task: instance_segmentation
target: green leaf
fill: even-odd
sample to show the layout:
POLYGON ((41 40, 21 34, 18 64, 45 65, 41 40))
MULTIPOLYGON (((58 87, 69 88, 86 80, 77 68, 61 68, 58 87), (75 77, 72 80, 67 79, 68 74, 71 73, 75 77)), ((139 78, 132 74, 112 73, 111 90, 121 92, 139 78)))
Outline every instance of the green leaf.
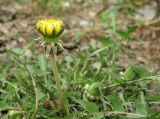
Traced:
POLYGON ((138 66, 133 65, 129 66, 126 70, 123 75, 125 79, 130 80, 132 80, 138 78, 146 78, 151 76, 151 73, 147 70, 145 68, 138 66))
POLYGON ((8 113, 8 119, 21 119, 22 118, 22 114, 18 111, 14 110, 10 110, 8 113))
POLYGON ((112 39, 106 38, 102 38, 98 40, 105 46, 108 46, 114 44, 114 41, 110 40, 112 39))
POLYGON ((124 83, 124 80, 121 79, 121 76, 113 72, 109 72, 108 72, 110 76, 111 74, 111 76, 113 83, 121 83, 119 84, 124 83))
POLYGON ((39 92, 38 95, 38 100, 42 100, 46 95, 42 92, 39 92))
POLYGON ((141 92, 139 97, 136 99, 135 104, 136 109, 136 113, 142 115, 147 116, 147 107, 145 101, 143 92, 141 92))
POLYGON ((99 87, 101 87, 101 84, 99 82, 95 82, 91 84, 88 91, 89 93, 90 94, 94 96, 100 96, 100 92, 99 87))
POLYGON ((42 54, 41 53, 38 57, 38 64, 40 67, 42 71, 46 71, 47 67, 47 62, 45 56, 42 54))
POLYGON ((27 65, 29 71, 33 74, 37 76, 43 76, 48 73, 44 71, 43 71, 40 69, 35 65, 27 65))
POLYGON ((133 70, 137 73, 140 78, 146 78, 151 76, 151 73, 146 69, 142 67, 136 66, 132 66, 133 70))
POLYGON ((130 34, 126 31, 118 31, 118 32, 123 39, 129 39, 130 38, 130 34))
POLYGON ((105 114, 100 114, 102 113, 94 115, 93 116, 88 119, 103 119, 104 115, 105 114))
POLYGON ((124 112, 125 111, 121 101, 117 96, 111 96, 110 95, 109 100, 112 106, 114 111, 124 112))
POLYGON ((112 20, 111 19, 109 15, 111 15, 107 12, 105 11, 100 14, 100 19, 101 17, 102 21, 106 23, 107 21, 107 24, 110 24, 112 20))
POLYGON ((131 33, 135 32, 137 27, 132 25, 128 25, 130 26, 127 26, 127 30, 123 31, 124 30, 119 30, 117 31, 122 38, 125 39, 129 39, 131 35, 131 33))
POLYGON ((11 106, 10 106, 5 102, 4 101, 0 101, 0 111, 8 110, 11 109, 11 106))
POLYGON ((75 114, 74 113, 70 113, 72 114, 69 114, 66 116, 61 119, 74 119, 75 118, 75 114))
POLYGON ((95 103, 85 100, 80 100, 78 101, 79 103, 84 109, 90 113, 97 112, 99 111, 98 107, 95 103))
POLYGON ((158 95, 152 95, 148 97, 149 100, 160 104, 160 96, 158 95))
POLYGON ((138 26, 133 25, 129 25, 128 27, 127 25, 128 31, 128 33, 132 33, 136 31, 137 27, 138 26))
POLYGON ((2 78, 6 79, 8 75, 8 72, 9 66, 7 66, 3 67, 3 68, 0 72, 0 78, 2 78))
POLYGON ((23 55, 24 51, 24 49, 18 48, 13 48, 6 50, 10 52, 8 53, 12 53, 14 55, 19 56, 23 55))
POLYGON ((92 67, 98 70, 101 68, 102 64, 101 62, 97 62, 93 64, 92 67))
POLYGON ((25 72, 27 71, 20 69, 22 70, 18 70, 12 74, 16 77, 16 78, 19 82, 20 80, 22 84, 23 83, 25 79, 26 80, 28 77, 28 72, 25 72))
POLYGON ((153 110, 155 111, 149 116, 149 119, 160 119, 160 110, 155 110, 157 111, 153 110))
POLYGON ((69 56, 65 56, 64 59, 67 63, 70 63, 74 61, 74 60, 71 56, 67 55, 69 56))
POLYGON ((129 66, 125 71, 123 75, 126 80, 132 80, 137 79, 137 75, 138 76, 133 67, 134 66, 129 66))

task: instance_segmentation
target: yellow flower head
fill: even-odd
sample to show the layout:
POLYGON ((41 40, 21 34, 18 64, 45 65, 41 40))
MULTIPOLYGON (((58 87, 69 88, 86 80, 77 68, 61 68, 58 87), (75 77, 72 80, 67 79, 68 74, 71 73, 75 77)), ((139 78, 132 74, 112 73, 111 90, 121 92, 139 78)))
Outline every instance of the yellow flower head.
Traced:
POLYGON ((44 37, 51 38, 56 38, 57 37, 63 32, 64 28, 63 21, 62 20, 50 19, 40 19, 42 20, 38 20, 36 24, 36 28, 44 37))

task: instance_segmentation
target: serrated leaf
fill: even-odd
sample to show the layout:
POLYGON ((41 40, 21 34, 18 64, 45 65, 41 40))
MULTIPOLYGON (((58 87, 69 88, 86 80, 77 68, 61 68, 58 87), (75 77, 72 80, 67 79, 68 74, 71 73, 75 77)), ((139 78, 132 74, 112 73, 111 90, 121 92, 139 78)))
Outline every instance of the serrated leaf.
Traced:
POLYGON ((97 112, 99 111, 98 107, 95 103, 85 100, 80 100, 78 101, 79 103, 84 109, 90 113, 97 112))
POLYGON ((39 65, 41 70, 44 71, 46 71, 47 67, 47 62, 45 56, 42 54, 41 53, 38 57, 38 65, 39 65))
POLYGON ((151 73, 146 69, 142 67, 136 66, 132 66, 133 70, 137 73, 140 78, 146 78, 151 76, 151 73))
POLYGON ((117 96, 110 96, 109 99, 114 111, 124 112, 125 111, 121 101, 117 96))
POLYGON ((143 92, 141 92, 139 97, 136 99, 135 104, 136 109, 136 113, 142 115, 147 116, 147 107, 145 101, 143 92))

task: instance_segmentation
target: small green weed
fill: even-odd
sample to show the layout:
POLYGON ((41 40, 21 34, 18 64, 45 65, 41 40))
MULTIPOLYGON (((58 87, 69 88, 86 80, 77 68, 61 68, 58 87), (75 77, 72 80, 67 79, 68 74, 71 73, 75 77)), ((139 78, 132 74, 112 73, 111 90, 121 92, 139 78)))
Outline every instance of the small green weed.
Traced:
MULTIPOLYGON (((124 31, 116 23, 116 16, 120 8, 124 7, 122 3, 126 2, 129 4, 129 8, 134 11, 135 9, 132 3, 125 0, 120 0, 119 5, 111 9, 111 13, 105 11, 100 16, 105 25, 105 30, 106 34, 110 34, 112 38, 106 37, 95 40, 91 40, 85 45, 78 48, 73 52, 57 58, 57 69, 59 69, 59 74, 58 78, 60 78, 63 96, 63 101, 60 97, 57 87, 56 77, 54 77, 56 73, 52 65, 52 60, 47 59, 43 53, 39 53, 37 56, 31 57, 25 55, 25 49, 29 50, 33 52, 37 50, 35 47, 37 43, 33 42, 29 43, 26 48, 13 48, 7 49, 7 60, 11 62, 3 64, 0 73, 0 118, 3 119, 46 119, 120 119, 160 119, 160 113, 159 108, 160 100, 160 96, 156 94, 156 92, 151 93, 150 87, 151 83, 156 82, 158 86, 158 91, 160 90, 159 85, 159 74, 153 74, 143 67, 131 64, 125 70, 120 66, 117 57, 118 53, 125 53, 123 48, 122 41, 131 39, 132 33, 135 32, 137 27, 133 25, 129 25, 124 31), (69 111, 67 114, 63 109, 61 103, 66 102, 69 111)), ((49 4, 52 2, 48 0, 37 0, 38 4, 47 5, 51 8, 53 7, 58 11, 60 10, 61 0, 55 0, 56 4, 49 4)), ((48 35, 46 29, 44 28, 42 35, 48 35)), ((83 33, 79 33, 76 40, 79 40, 83 33)), ((37 29, 42 32, 38 25, 37 29)), ((55 35, 52 30, 51 34, 55 35)))

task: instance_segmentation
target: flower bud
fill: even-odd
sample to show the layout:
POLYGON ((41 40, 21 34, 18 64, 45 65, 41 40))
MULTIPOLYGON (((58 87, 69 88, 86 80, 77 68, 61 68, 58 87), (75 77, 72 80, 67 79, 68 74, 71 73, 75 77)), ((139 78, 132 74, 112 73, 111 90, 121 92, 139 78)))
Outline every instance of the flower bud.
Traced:
POLYGON ((94 96, 100 96, 99 86, 102 85, 98 82, 94 82, 96 83, 91 84, 89 90, 88 89, 89 94, 93 95, 94 96))
POLYGON ((91 101, 97 101, 99 99, 100 93, 99 86, 100 86, 102 85, 98 82, 93 82, 95 83, 90 84, 92 85, 86 84, 84 88, 83 97, 86 98, 91 101))
POLYGON ((137 78, 138 76, 136 72, 134 70, 132 66, 129 66, 125 71, 123 75, 123 77, 127 80, 133 80, 137 78))
POLYGON ((36 24, 36 28, 38 32, 39 31, 44 37, 51 38, 56 38, 63 32, 64 28, 63 21, 62 20, 50 19, 40 19, 42 20, 38 20, 36 24))

